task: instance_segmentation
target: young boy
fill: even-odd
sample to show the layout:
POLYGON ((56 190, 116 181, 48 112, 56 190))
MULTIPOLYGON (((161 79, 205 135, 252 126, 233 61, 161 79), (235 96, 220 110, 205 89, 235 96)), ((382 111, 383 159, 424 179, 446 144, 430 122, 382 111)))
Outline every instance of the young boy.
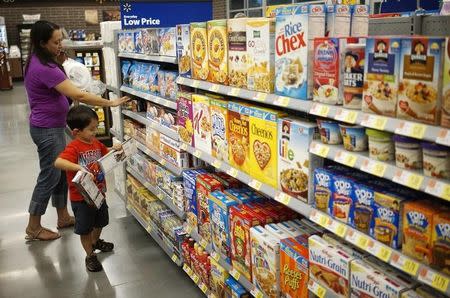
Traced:
MULTIPOLYGON (((96 257, 95 250, 97 249, 103 252, 108 252, 112 251, 114 247, 113 243, 106 242, 100 238, 102 228, 108 225, 109 221, 108 208, 105 200, 99 210, 93 205, 88 204, 77 190, 72 181, 77 171, 86 171, 92 174, 92 177, 102 191, 106 192, 106 183, 104 175, 99 168, 97 161, 109 151, 107 147, 98 141, 95 137, 97 131, 98 121, 98 116, 93 110, 86 106, 80 105, 70 109, 67 118, 67 123, 71 130, 74 137, 73 141, 67 145, 65 149, 55 161, 55 167, 66 171, 67 178, 69 186, 70 198, 75 218, 75 233, 80 235, 82 245, 87 255, 85 260, 85 264, 88 270, 94 272, 102 271, 103 267, 96 257)), ((115 150, 120 150, 122 146, 113 146, 115 150)))

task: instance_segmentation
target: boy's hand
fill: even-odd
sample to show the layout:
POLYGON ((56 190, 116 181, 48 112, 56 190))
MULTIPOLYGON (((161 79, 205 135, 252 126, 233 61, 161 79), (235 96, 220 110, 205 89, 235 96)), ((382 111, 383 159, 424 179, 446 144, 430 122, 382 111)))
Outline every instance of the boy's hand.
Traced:
POLYGON ((117 143, 113 145, 112 148, 113 150, 120 151, 123 149, 122 146, 122 144, 118 143, 117 143))
POLYGON ((90 171, 85 168, 81 166, 80 165, 79 171, 81 171, 88 174, 93 181, 95 177, 94 176, 90 171))

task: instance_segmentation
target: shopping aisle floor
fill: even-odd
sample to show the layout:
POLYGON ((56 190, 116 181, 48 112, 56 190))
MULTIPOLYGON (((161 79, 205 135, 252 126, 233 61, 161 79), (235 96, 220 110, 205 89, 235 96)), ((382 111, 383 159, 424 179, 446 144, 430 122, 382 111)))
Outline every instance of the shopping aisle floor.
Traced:
MULTIPOLYGON (((38 172, 37 152, 28 132, 28 116, 29 112, 24 85, 16 83, 13 91, 0 91, 0 297, 178 297, 204 297, 200 291, 180 268, 176 266, 133 217, 126 210, 123 202, 111 190, 108 195, 110 222, 103 235, 104 239, 114 241, 115 249, 113 253, 98 254, 105 271, 97 273, 87 273, 84 264, 84 255, 78 236, 74 234, 72 229, 63 229, 61 239, 50 242, 38 242, 26 243, 24 239, 28 216, 27 209, 38 172)), ((56 213, 50 202, 47 212, 43 217, 43 226, 56 229, 56 213)))

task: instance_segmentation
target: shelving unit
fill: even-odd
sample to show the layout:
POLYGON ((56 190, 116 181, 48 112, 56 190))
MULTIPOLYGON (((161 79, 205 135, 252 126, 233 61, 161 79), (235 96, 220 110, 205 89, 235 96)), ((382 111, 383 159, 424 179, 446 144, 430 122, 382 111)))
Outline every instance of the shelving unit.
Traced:
POLYGON ((145 113, 139 113, 126 110, 122 110, 122 114, 129 117, 138 122, 147 126, 149 126, 152 128, 169 137, 172 139, 177 140, 179 139, 178 132, 174 130, 160 124, 152 120, 145 117, 145 113))
POLYGON ((162 56, 152 55, 148 55, 132 53, 119 53, 118 56, 122 58, 125 58, 134 59, 147 61, 160 62, 175 64, 177 64, 177 60, 176 57, 162 56))
POLYGON ((164 98, 151 94, 135 90, 129 87, 123 86, 121 86, 120 91, 130 94, 145 100, 153 102, 172 109, 176 109, 176 102, 174 101, 168 100, 164 98))
POLYGON ((216 296, 208 290, 208 288, 200 279, 187 264, 183 264, 183 270, 191 279, 205 295, 209 298, 213 298, 216 296))
POLYGON ((167 161, 154 152, 150 150, 143 144, 138 141, 136 141, 137 148, 143 152, 147 155, 155 160, 165 168, 174 174, 178 176, 182 174, 183 169, 178 167, 167 161))

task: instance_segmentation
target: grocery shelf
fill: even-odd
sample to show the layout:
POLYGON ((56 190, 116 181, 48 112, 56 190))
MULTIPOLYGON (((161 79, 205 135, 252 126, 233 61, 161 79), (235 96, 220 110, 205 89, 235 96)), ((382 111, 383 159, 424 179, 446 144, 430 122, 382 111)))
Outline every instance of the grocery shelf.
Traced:
POLYGON ((180 148, 190 153, 196 157, 212 165, 216 168, 235 178, 266 195, 285 205, 306 217, 308 217, 312 209, 311 205, 304 202, 270 186, 261 182, 238 170, 223 161, 221 161, 202 151, 194 148, 182 142, 180 148))
POLYGON ((177 105, 175 101, 172 101, 152 94, 139 91, 135 90, 132 88, 124 86, 120 86, 120 91, 122 91, 126 93, 131 94, 138 97, 161 105, 172 109, 176 109, 177 105))
POLYGON ((185 213, 174 205, 170 196, 164 191, 159 188, 159 187, 151 185, 144 177, 131 167, 127 167, 127 172, 129 173, 135 178, 142 184, 168 207, 181 219, 185 219, 185 213))
POLYGON ((136 140, 136 147, 147 155, 155 160, 168 170, 170 171, 174 174, 178 176, 182 174, 183 169, 178 167, 167 161, 156 153, 150 150, 144 145, 138 141, 136 140))
POLYGON ((432 178, 424 175, 421 171, 415 171, 407 170, 397 167, 394 161, 390 162, 384 162, 371 159, 368 152, 350 152, 344 149, 343 145, 328 145, 315 141, 310 144, 310 151, 311 153, 337 162, 345 165, 394 182, 416 190, 419 190, 428 194, 450 201, 450 183, 444 180, 432 178))
POLYGON ((155 229, 155 225, 151 223, 149 223, 143 219, 130 203, 127 205, 127 209, 150 235, 165 252, 170 258, 171 256, 172 261, 179 266, 183 265, 180 259, 175 253, 173 248, 167 246, 165 242, 157 235, 155 229))
POLYGON ((207 286, 201 281, 200 280, 199 276, 193 272, 193 271, 187 264, 183 264, 183 270, 206 296, 209 298, 211 298, 215 297, 209 290, 207 286))
POLYGON ((432 268, 405 255, 401 252, 392 248, 349 226, 344 223, 334 219, 329 215, 317 210, 313 210, 310 215, 309 219, 356 246, 365 251, 396 268, 408 274, 418 281, 428 285, 450 296, 450 277, 433 269, 432 268))
POLYGON ((117 132, 111 128, 110 131, 109 129, 110 134, 119 139, 121 139, 121 135, 117 132))
POLYGON ((144 111, 140 113, 134 112, 127 110, 122 110, 122 114, 123 114, 135 120, 140 123, 150 127, 171 138, 171 139, 178 140, 179 138, 178 132, 174 130, 160 124, 150 119, 146 118, 144 111))
POLYGON ((197 80, 186 78, 179 76, 177 80, 177 84, 188 86, 200 89, 207 90, 212 92, 244 99, 257 102, 291 109, 305 112, 309 111, 312 105, 312 102, 278 95, 238 88, 233 87, 219 84, 212 83, 205 81, 197 80))
POLYGON ((133 53, 120 53, 119 52, 118 57, 125 58, 143 60, 147 61, 160 62, 168 63, 177 64, 177 60, 176 57, 164 56, 152 55, 148 55, 133 53))
POLYGON ((112 92, 113 92, 118 95, 120 90, 118 88, 108 85, 106 85, 106 89, 112 92))
POLYGON ((308 282, 308 289, 311 293, 315 295, 314 297, 329 298, 334 298, 339 297, 326 286, 315 281, 314 279, 310 278, 308 282))

